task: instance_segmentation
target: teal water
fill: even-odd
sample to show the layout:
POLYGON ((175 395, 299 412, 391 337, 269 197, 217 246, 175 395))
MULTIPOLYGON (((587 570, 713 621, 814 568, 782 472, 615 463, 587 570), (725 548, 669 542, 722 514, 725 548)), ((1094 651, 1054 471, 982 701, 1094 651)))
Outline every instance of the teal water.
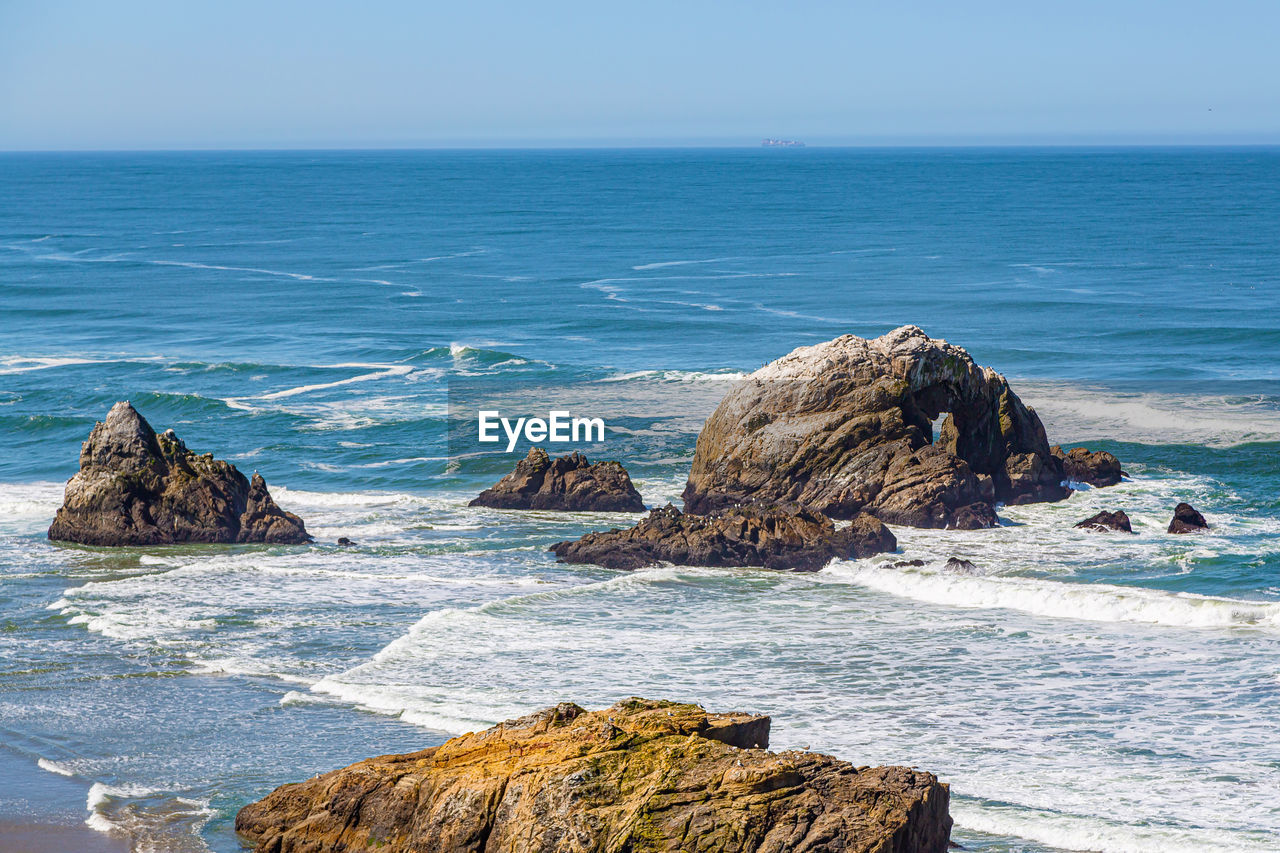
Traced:
MULTIPOLYGON (((727 151, 62 154, 0 156, 0 659, 0 736, 12 787, 52 774, 82 786, 89 825, 152 850, 235 850, 234 810, 278 784, 380 752, 409 750, 563 699, 600 706, 633 693, 772 713, 775 747, 809 746, 859 762, 916 764, 952 783, 957 838, 970 850, 1257 851, 1280 849, 1280 320, 1280 149, 727 151), (465 501, 514 464, 503 452, 453 457, 445 429, 448 404, 493 399, 607 412, 618 430, 592 452, 624 459, 650 506, 678 498, 700 424, 735 378, 794 348, 846 333, 877 335, 907 322, 960 345, 1007 376, 1044 418, 1051 439, 1116 451, 1132 478, 1114 489, 1080 491, 1065 503, 1002 509, 998 531, 898 531, 902 556, 926 559, 923 569, 893 568, 887 558, 834 564, 815 576, 664 568, 631 574, 554 564, 545 545, 629 518, 469 510, 465 501), (318 543, 306 548, 91 549, 52 545, 43 538, 86 434, 117 399, 129 399, 153 424, 266 477, 279 504, 304 516, 318 543), (1128 510, 1138 537, 1089 536, 1070 526, 1101 508, 1128 510), (1208 537, 1171 537, 1162 532, 1177 501, 1191 500, 1215 526, 1208 537), (984 572, 972 578, 939 571, 948 555, 970 557, 984 572)), ((65 804, 36 796, 0 798, 0 819, 67 820, 65 804)))

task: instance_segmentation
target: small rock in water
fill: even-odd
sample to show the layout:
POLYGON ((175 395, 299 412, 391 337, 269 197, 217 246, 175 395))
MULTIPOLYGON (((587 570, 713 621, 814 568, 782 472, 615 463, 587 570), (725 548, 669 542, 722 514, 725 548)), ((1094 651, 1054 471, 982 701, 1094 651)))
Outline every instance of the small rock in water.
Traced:
POLYGON ((624 467, 617 461, 592 463, 579 452, 552 459, 544 449, 535 447, 530 450, 526 458, 519 461, 512 472, 471 501, 469 505, 505 509, 600 512, 644 512, 643 501, 624 467))
POLYGON ((749 505, 723 509, 706 516, 684 513, 670 505, 654 510, 634 527, 590 533, 578 540, 557 543, 550 548, 563 563, 593 563, 608 568, 632 570, 664 562, 682 565, 721 567, 762 567, 780 570, 818 571, 833 559, 859 558, 896 550, 896 539, 884 524, 870 515, 860 515, 839 529, 827 516, 817 511, 795 507, 749 505))
POLYGON ((1088 484, 1097 487, 1106 487, 1118 484, 1124 475, 1119 460, 1111 453, 1104 451, 1091 451, 1083 447, 1077 447, 1064 452, 1060 446, 1054 446, 1050 452, 1061 462, 1065 479, 1072 482, 1088 484))
POLYGON ((983 572, 973 563, 965 559, 952 557, 947 560, 943 570, 954 573, 968 575, 979 575, 983 572))
POLYGON ((1208 530, 1208 525, 1202 514, 1189 504, 1182 501, 1175 509, 1174 514, 1167 531, 1172 534, 1198 533, 1208 530))
POLYGON ((337 541, 337 546, 348 547, 355 546, 356 544, 354 541, 346 537, 340 537, 337 541))
POLYGON ((1099 531, 1117 531, 1133 533, 1130 519, 1123 510, 1113 512, 1102 511, 1093 516, 1078 523, 1074 527, 1080 529, 1099 531))
POLYGON ((913 559, 909 560, 903 560, 894 562, 892 567, 920 567, 924 565, 925 561, 921 559, 913 559))

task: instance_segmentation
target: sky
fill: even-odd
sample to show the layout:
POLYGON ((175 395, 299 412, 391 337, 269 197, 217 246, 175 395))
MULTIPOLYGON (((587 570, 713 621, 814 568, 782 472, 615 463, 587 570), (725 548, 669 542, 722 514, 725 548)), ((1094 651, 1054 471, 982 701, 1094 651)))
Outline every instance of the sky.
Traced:
POLYGON ((89 0, 0 0, 0 149, 345 148, 703 145, 757 145, 764 136, 797 139, 812 145, 1127 144, 1276 144, 1280 136, 1280 0, 1074 0, 1070 3, 918 0, 871 2, 660 0, 618 3, 601 0, 292 2, 89 0))

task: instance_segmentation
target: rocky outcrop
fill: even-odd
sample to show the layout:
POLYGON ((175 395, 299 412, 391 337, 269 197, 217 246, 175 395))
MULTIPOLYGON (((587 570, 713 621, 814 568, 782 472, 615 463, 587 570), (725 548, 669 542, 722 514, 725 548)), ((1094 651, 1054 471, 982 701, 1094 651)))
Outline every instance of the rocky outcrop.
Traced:
POLYGON ((711 714, 696 706, 632 699, 595 713, 567 703, 414 753, 378 757, 281 788, 238 812, 234 828, 261 853, 335 853, 376 850, 382 853, 563 853, 697 851, 732 853, 860 851, 867 853, 945 853, 951 828, 948 787, 929 773, 902 767, 858 767, 832 757, 808 752, 767 752, 769 718, 744 714, 711 714))
POLYGON ((505 509, 618 512, 644 512, 644 504, 624 467, 614 460, 592 464, 586 457, 577 452, 552 460, 544 449, 534 447, 530 450, 526 458, 518 462, 514 470, 471 501, 469 505, 505 509))
POLYGON ((1207 531, 1209 527, 1203 515, 1188 503, 1182 502, 1177 505, 1172 519, 1168 528, 1168 533, 1175 534, 1198 533, 1207 531))
POLYGON ((977 565, 966 559, 954 557, 950 557, 944 565, 944 571, 958 574, 975 576, 983 574, 977 565))
POLYGON ((254 543, 297 544, 311 541, 300 518, 277 507, 262 477, 255 473, 250 481, 228 462, 193 453, 170 429, 160 436, 128 402, 118 402, 111 409, 104 421, 96 424, 80 452, 80 469, 66 485, 64 500, 48 533, 50 539, 102 546, 147 545, 186 543, 254 543))
POLYGON ((822 513, 802 508, 752 505, 722 509, 709 516, 686 514, 670 505, 653 511, 635 527, 590 533, 576 541, 560 542, 550 548, 562 562, 597 564, 608 568, 632 570, 660 563, 718 567, 763 567, 782 570, 818 571, 834 558, 850 559, 896 550, 896 537, 877 519, 865 514, 855 517, 850 524, 839 528, 822 513))
POLYGON ((871 341, 849 335, 795 351, 760 369, 731 390, 701 430, 684 498, 687 512, 702 513, 747 502, 795 502, 841 519, 867 512, 886 522, 934 528, 996 524, 993 502, 1022 503, 1063 499, 1071 491, 1063 486, 1062 462, 1051 453, 1040 418, 1021 402, 1002 375, 974 363, 963 349, 929 337, 917 327, 905 326, 871 341), (935 421, 946 414, 935 434, 935 421))
POLYGON ((1088 484, 1097 487, 1106 487, 1115 485, 1121 482, 1123 475, 1120 461, 1111 453, 1104 451, 1092 452, 1082 447, 1077 447, 1064 452, 1060 446, 1055 446, 1050 450, 1062 465, 1064 478, 1070 482, 1088 484))
POLYGON ((1133 533, 1130 519, 1123 510, 1113 512, 1102 511, 1074 525, 1075 528, 1096 531, 1116 531, 1133 533))

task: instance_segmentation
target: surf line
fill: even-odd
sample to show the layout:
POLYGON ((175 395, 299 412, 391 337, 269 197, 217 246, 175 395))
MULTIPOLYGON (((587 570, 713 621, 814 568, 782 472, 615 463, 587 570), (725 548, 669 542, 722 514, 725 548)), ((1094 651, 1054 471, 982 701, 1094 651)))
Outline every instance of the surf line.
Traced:
POLYGON ((550 410, 546 419, 536 417, 511 419, 502 417, 499 410, 478 410, 478 441, 482 443, 496 443, 502 441, 497 432, 500 426, 508 439, 505 453, 513 452, 522 434, 529 443, 549 442, 556 443, 604 442, 605 422, 601 417, 589 418, 573 417, 567 410, 550 410))

